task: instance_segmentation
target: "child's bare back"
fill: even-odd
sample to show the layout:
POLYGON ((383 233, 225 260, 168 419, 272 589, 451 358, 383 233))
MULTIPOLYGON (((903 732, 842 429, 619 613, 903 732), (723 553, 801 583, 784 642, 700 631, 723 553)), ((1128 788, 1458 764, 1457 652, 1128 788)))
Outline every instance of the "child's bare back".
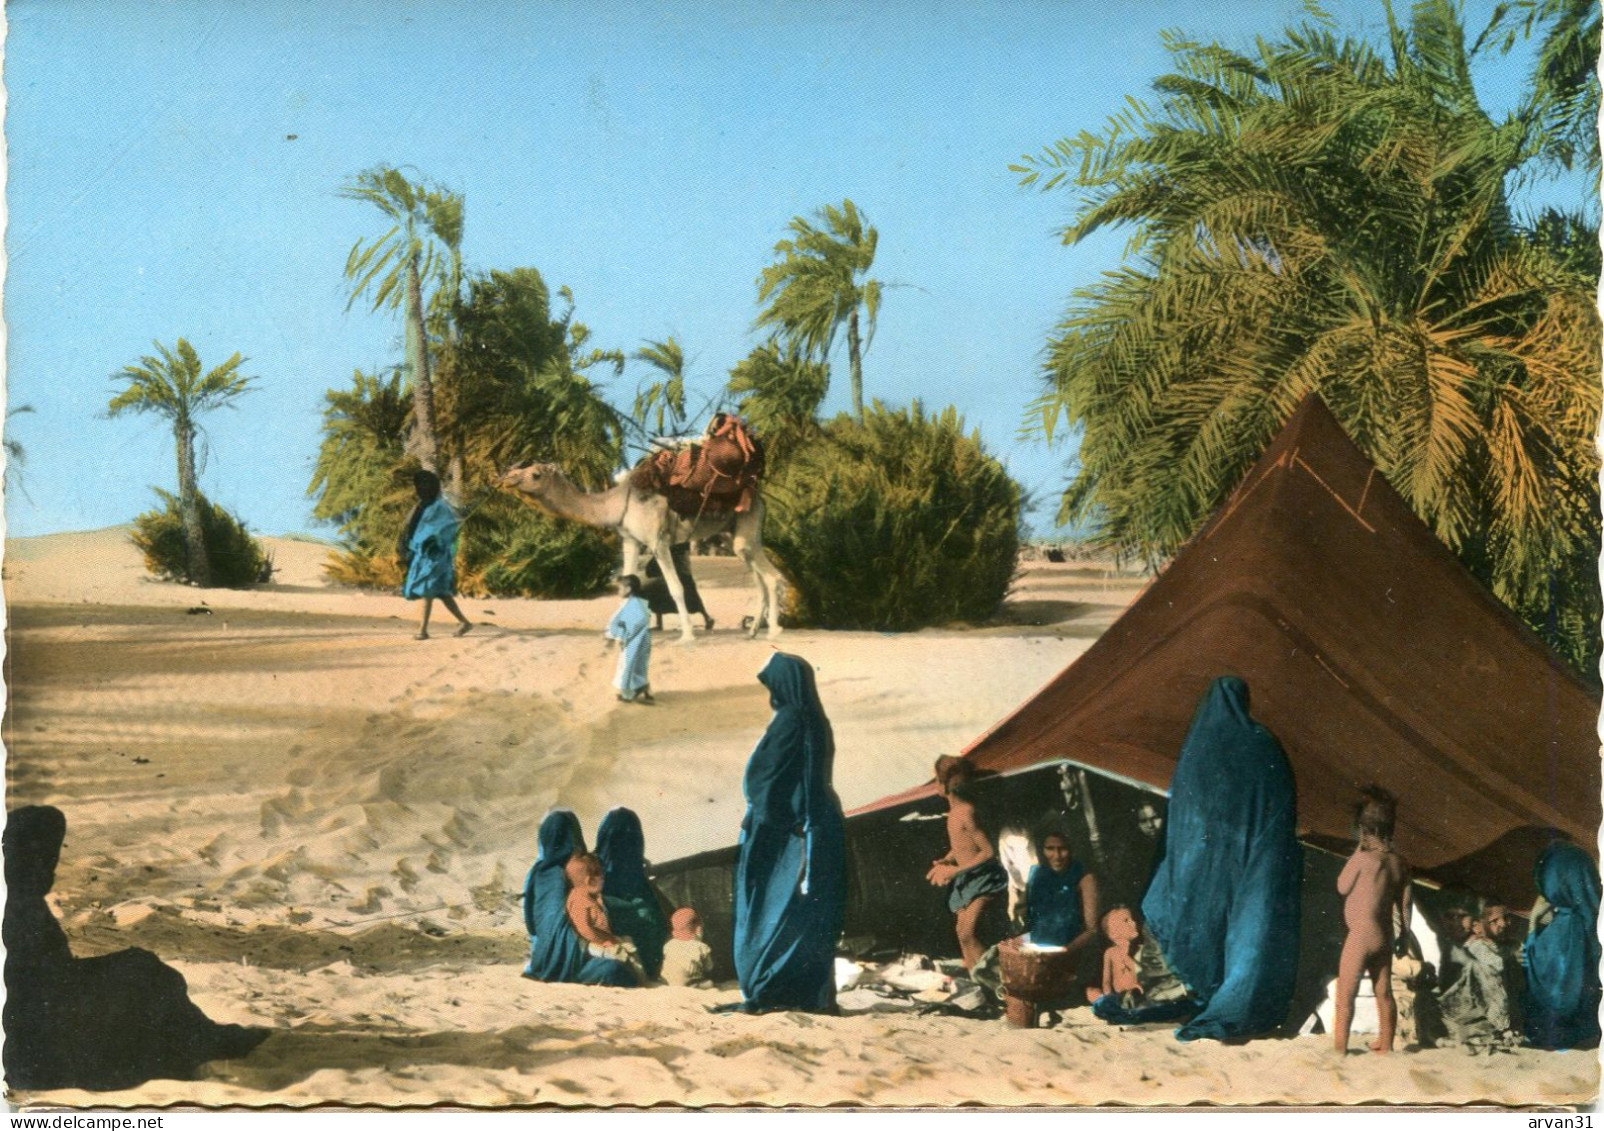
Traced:
POLYGON ((1344 898, 1344 918, 1347 931, 1339 961, 1333 1041, 1338 1052, 1345 1052, 1360 978, 1370 975, 1381 1030, 1372 1050, 1390 1052, 1396 1027, 1396 1007, 1391 988, 1394 908, 1403 930, 1407 931, 1410 918, 1409 868, 1391 844, 1396 815, 1396 800, 1385 790, 1372 786, 1363 791, 1366 798, 1357 809, 1358 845, 1338 877, 1337 890, 1344 898))
POLYGON ((1388 846, 1378 843, 1367 845, 1362 841, 1360 846, 1349 859, 1338 880, 1338 893, 1344 896, 1344 915, 1347 937, 1344 948, 1358 947, 1366 958, 1385 953, 1389 959, 1393 942, 1393 908, 1399 905, 1407 877, 1407 869, 1401 856, 1388 846))

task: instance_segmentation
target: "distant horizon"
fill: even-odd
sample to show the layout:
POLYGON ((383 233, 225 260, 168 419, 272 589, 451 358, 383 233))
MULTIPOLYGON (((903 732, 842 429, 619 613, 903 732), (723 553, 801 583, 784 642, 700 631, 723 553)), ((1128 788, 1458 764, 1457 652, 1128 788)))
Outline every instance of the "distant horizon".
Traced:
MULTIPOLYGON (((487 2, 458 19, 454 5, 348 0, 312 8, 117 0, 93 6, 18 0, 7 6, 7 402, 34 408, 9 424, 28 456, 5 512, 8 538, 127 525, 176 483, 170 430, 156 417, 105 419, 115 373, 161 344, 190 339, 209 368, 239 350, 258 385, 233 409, 204 416, 200 489, 251 527, 337 540, 307 498, 325 393, 400 362, 400 319, 348 303, 341 271, 352 243, 384 231, 374 208, 338 197, 339 186, 361 170, 390 163, 464 194, 468 271, 535 266, 553 291, 570 286, 594 345, 630 352, 673 334, 685 348, 692 406, 722 389, 731 367, 755 347, 756 281, 791 218, 850 197, 881 233, 873 275, 887 286, 876 335, 864 358, 865 398, 956 409, 1037 504, 1027 518, 1037 541, 1069 538, 1052 522, 1075 444, 1021 440, 1024 407, 1041 392, 1043 349, 1073 290, 1119 265, 1127 232, 1103 231, 1068 249, 1054 233, 1071 218, 1073 193, 1023 191, 1007 165, 1068 135, 1095 130, 1168 68, 1161 28, 1242 46, 1303 20, 1301 0, 1256 0, 1199 13, 1191 3, 1109 0, 1094 7, 1035 0, 1006 4, 705 3, 661 12, 643 3, 487 2)), ((1517 102, 1530 53, 1478 58, 1475 75, 1489 110, 1504 114, 1517 102)), ((1384 40, 1380 0, 1327 2, 1341 32, 1384 40)), ((1584 207, 1592 188, 1573 178, 1522 199, 1584 207)), ((626 409, 648 368, 633 361, 622 379, 602 382, 612 402, 626 409)), ((846 362, 836 354, 826 415, 847 407, 846 362)), ((1493 0, 1475 0, 1465 18, 1472 35, 1487 23, 1493 0)))

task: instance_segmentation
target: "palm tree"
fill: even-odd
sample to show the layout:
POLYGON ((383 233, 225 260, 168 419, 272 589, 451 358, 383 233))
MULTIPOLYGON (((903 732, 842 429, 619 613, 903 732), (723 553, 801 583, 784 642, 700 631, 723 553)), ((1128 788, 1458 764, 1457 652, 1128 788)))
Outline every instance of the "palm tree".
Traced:
POLYGON ((1546 165, 1569 169, 1578 164, 1596 174, 1600 167, 1600 141, 1597 121, 1600 99, 1597 65, 1600 52, 1601 12, 1598 0, 1516 0, 1498 5, 1476 48, 1489 41, 1506 54, 1519 39, 1541 38, 1525 99, 1517 117, 1527 128, 1526 148, 1546 165))
POLYGON ((411 376, 414 418, 406 449, 424 467, 438 472, 440 460, 428 347, 428 328, 424 314, 423 290, 425 279, 435 286, 433 305, 451 313, 458 299, 450 292, 460 284, 464 207, 462 196, 424 183, 412 183, 395 168, 382 165, 356 175, 340 189, 340 196, 374 205, 391 221, 390 229, 374 240, 359 239, 350 251, 344 273, 352 288, 348 307, 364 294, 371 296, 373 310, 404 308, 406 363, 411 376))
POLYGON ((210 585, 211 574, 201 524, 194 449, 199 415, 219 407, 231 407, 255 379, 238 372, 244 360, 238 352, 220 365, 203 373, 200 358, 190 343, 180 337, 173 351, 156 341, 157 356, 143 356, 137 364, 127 366, 112 379, 127 384, 108 404, 108 416, 116 417, 126 412, 154 413, 171 421, 176 445, 180 510, 183 522, 189 580, 203 587, 210 585))
POLYGON ((828 364, 806 359, 795 345, 783 351, 777 343, 771 342, 759 346, 732 368, 726 390, 742 415, 763 440, 767 466, 774 470, 786 462, 801 443, 818 431, 817 414, 829 384, 828 364))
POLYGON ((649 341, 631 356, 636 360, 644 362, 656 369, 664 379, 653 383, 638 393, 631 416, 644 429, 655 411, 654 435, 661 436, 682 432, 687 424, 685 409, 685 359, 682 345, 671 335, 666 341, 649 341))
POLYGON ((1093 523, 1104 546, 1153 560, 1174 552, 1224 498, 1299 400, 1315 389, 1411 506, 1494 592, 1582 667, 1595 652, 1599 528, 1595 432, 1599 416, 1599 323, 1591 279, 1549 246, 1557 236, 1524 230, 1512 220, 1505 178, 1531 156, 1523 120, 1493 122, 1475 99, 1462 30, 1450 0, 1421 0, 1408 28, 1392 25, 1390 58, 1319 26, 1296 29, 1245 56, 1216 45, 1170 40, 1176 70, 1158 80, 1159 106, 1134 105, 1099 136, 1084 133, 1014 167, 1026 184, 1077 185, 1084 194, 1066 244, 1108 224, 1131 227, 1130 262, 1080 291, 1049 345, 1046 391, 1031 410, 1048 438, 1061 419, 1084 430, 1075 473, 1059 517, 1093 523))
POLYGON ((840 327, 846 326, 854 414, 861 420, 864 414, 861 354, 869 344, 860 337, 860 308, 867 321, 868 338, 872 341, 881 297, 881 283, 865 277, 873 264, 878 234, 849 198, 839 208, 827 205, 815 213, 823 227, 797 216, 788 225, 792 237, 774 245, 779 260, 765 269, 758 280, 758 303, 767 304, 756 319, 756 327, 769 327, 809 357, 826 362, 840 327))

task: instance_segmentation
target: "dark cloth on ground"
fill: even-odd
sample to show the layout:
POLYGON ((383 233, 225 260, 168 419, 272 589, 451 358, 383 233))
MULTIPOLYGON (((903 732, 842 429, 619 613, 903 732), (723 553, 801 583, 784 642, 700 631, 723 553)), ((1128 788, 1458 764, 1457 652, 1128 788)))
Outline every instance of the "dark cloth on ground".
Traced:
POLYGON ((1540 855, 1535 871, 1537 887, 1545 900, 1553 907, 1553 917, 1527 941, 1524 957, 1525 981, 1525 1033, 1529 1044, 1552 1049, 1593 1047, 1599 1043, 1600 955, 1597 927, 1600 899, 1600 877, 1590 858, 1580 847, 1564 842, 1555 842, 1540 855))
POLYGON ((1295 985, 1298 957, 1302 871, 1301 850, 1296 839, 1296 793, 1290 765, 1276 737, 1250 717, 1248 686, 1236 677, 1216 678, 1199 702, 1173 774, 1162 856, 1142 905, 1144 918, 1170 966, 1205 1006, 1197 1017, 1176 1032, 1179 1039, 1243 1039, 1272 1032, 1284 1023, 1295 985))
POLYGON ((552 809, 543 820, 537 835, 537 858, 526 878, 523 895, 524 922, 530 938, 530 957, 523 974, 538 981, 627 987, 639 984, 637 978, 624 962, 592 955, 568 918, 566 904, 570 886, 564 870, 571 857, 586 850, 578 818, 568 809, 552 809))
POLYGON ((987 896, 1006 892, 1008 888, 1008 878, 1006 870, 997 859, 992 858, 958 872, 950 882, 948 901, 949 911, 959 912, 977 899, 987 896))
MULTIPOLYGON (((652 613, 659 616, 676 613, 678 609, 664 577, 660 563, 654 556, 645 567, 641 596, 645 598, 652 613)), ((691 570, 690 543, 678 543, 671 547, 671 558, 682 585, 687 615, 705 614, 705 608, 691 570)))
POLYGON ((1149 1001, 1143 995, 1110 993, 1099 996, 1092 1003, 1093 1015, 1106 1022, 1118 1025, 1135 1025, 1183 1020, 1195 1014, 1201 1006, 1195 998, 1185 997, 1161 1001, 1149 1001))
POLYGON ((603 818, 597 830, 596 853, 604 868, 603 896, 613 934, 633 940, 642 966, 649 979, 659 978, 663 962, 664 946, 669 934, 669 921, 658 895, 646 876, 643 831, 639 818, 632 810, 620 807, 610 810, 603 818))
POLYGON ((1061 874, 1040 863, 1032 867, 1026 882, 1024 926, 1033 944, 1044 946, 1066 946, 1085 931, 1084 913, 1079 885, 1086 873, 1083 863, 1074 859, 1061 874))
POLYGON ((267 1037, 269 1031, 214 1023, 189 999, 184 977, 146 949, 130 949, 94 958, 74 959, 67 939, 46 902, 65 832, 65 817, 54 807, 32 806, 10 813, 4 835, 5 872, 8 891, 1 934, 5 948, 4 1067, 8 1088, 33 1090, 74 1087, 97 1091, 134 1087, 154 1078, 191 1079, 204 1062, 243 1056, 267 1037))
POLYGON ((820 702, 811 666, 796 656, 777 652, 757 677, 769 690, 774 716, 748 762, 743 785, 748 807, 741 828, 735 879, 734 959, 747 1012, 788 1009, 830 1013, 835 1010, 834 957, 845 914, 845 837, 843 812, 832 786, 834 747, 831 729, 820 702))

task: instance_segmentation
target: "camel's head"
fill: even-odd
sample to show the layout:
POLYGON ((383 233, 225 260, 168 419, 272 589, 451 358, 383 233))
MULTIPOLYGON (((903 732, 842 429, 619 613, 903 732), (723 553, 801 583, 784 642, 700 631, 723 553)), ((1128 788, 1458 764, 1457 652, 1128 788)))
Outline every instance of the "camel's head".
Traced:
POLYGON ((517 465, 508 469, 496 483, 499 488, 517 493, 534 501, 543 498, 562 474, 556 464, 536 462, 517 465))

